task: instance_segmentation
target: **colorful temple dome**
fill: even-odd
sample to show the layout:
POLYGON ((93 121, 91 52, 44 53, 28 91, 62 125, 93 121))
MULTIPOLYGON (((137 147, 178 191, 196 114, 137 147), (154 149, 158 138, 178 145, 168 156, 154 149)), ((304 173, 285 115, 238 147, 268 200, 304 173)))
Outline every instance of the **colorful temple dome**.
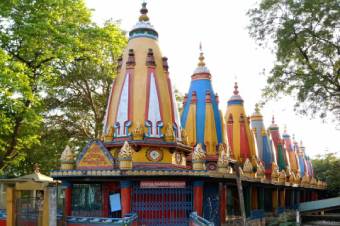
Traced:
POLYGON ((306 171, 306 167, 305 152, 305 147, 303 145, 302 141, 301 141, 299 146, 297 147, 299 148, 298 151, 298 159, 300 172, 300 176, 301 178, 305 175, 306 171))
POLYGON ((265 170, 265 173, 269 178, 272 172, 272 164, 275 160, 274 155, 266 129, 263 122, 263 117, 260 111, 258 104, 256 104, 255 108, 255 112, 251 115, 250 120, 251 118, 251 126, 253 131, 257 149, 258 156, 259 160, 263 162, 265 170))
POLYGON ((238 162, 243 163, 248 159, 252 160, 252 163, 255 167, 256 163, 257 155, 254 143, 253 135, 250 130, 249 123, 249 119, 246 115, 245 110, 243 104, 243 100, 239 94, 238 87, 237 83, 235 83, 233 95, 228 101, 227 111, 225 115, 226 129, 228 141, 231 148, 232 153, 232 157, 238 161, 238 162))
POLYGON ((298 157, 299 163, 300 173, 301 177, 305 176, 312 177, 314 176, 314 173, 312 165, 310 158, 306 155, 305 148, 302 142, 303 141, 300 141, 298 157))
POLYGON ((287 158, 289 159, 289 163, 290 169, 294 174, 297 174, 299 170, 298 158, 298 154, 296 150, 296 148, 294 148, 294 143, 291 139, 290 135, 287 132, 287 130, 286 127, 282 136, 284 144, 284 149, 286 150, 287 158))
POLYGON ((224 143, 223 126, 223 121, 218 106, 219 102, 217 94, 213 90, 211 82, 211 75, 205 64, 204 59, 203 52, 201 51, 198 65, 191 77, 191 82, 188 94, 186 94, 183 105, 183 110, 181 116, 181 124, 187 133, 188 137, 188 144, 193 147, 197 144, 202 144, 203 148, 206 152, 209 169, 215 169, 218 156, 217 148, 219 144, 224 143), (212 161, 212 165, 208 163, 212 161))
MULTIPOLYGON (((147 13, 146 3, 143 3, 140 16, 139 21, 129 33, 129 40, 118 68, 118 74, 112 86, 112 90, 109 97, 104 124, 104 134, 106 143, 111 143, 110 147, 117 148, 121 147, 126 139, 133 143, 137 142, 141 150, 137 150, 133 157, 133 162, 147 164, 151 162, 164 163, 170 164, 174 163, 172 157, 173 153, 180 155, 190 153, 190 149, 181 143, 181 129, 179 115, 168 70, 167 58, 162 56, 158 43, 158 34, 149 21, 147 13)), ((180 165, 185 165, 185 161, 180 160, 180 165)), ((118 149, 113 151, 115 154, 118 149)))
POLYGON ((286 170, 288 166, 289 168, 289 163, 287 158, 286 151, 284 148, 284 144, 280 134, 279 128, 277 124, 275 123, 275 119, 273 115, 272 119, 272 123, 269 128, 269 129, 271 135, 272 143, 276 159, 278 167, 279 167, 279 171, 286 170))

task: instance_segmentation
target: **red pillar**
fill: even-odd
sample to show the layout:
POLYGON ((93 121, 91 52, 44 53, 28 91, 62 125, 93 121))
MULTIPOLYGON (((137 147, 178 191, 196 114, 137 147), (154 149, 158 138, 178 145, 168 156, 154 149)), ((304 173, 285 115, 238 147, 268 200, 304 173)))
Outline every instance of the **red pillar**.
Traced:
POLYGON ((131 182, 129 181, 121 181, 120 186, 121 184, 121 201, 122 213, 122 217, 127 214, 131 213, 131 182))
POLYGON ((220 215, 221 223, 225 223, 226 213, 226 185, 225 185, 222 183, 221 182, 219 186, 220 192, 220 215))
POLYGON ((109 200, 109 196, 110 192, 119 192, 119 184, 113 182, 111 183, 103 183, 102 186, 102 198, 103 196, 102 203, 102 216, 105 217, 109 217, 110 211, 109 206, 110 208, 109 200))
POLYGON ((102 217, 108 217, 109 215, 109 191, 108 184, 102 184, 102 217))
POLYGON ((196 211, 199 216, 202 216, 203 210, 203 182, 201 181, 195 181, 193 184, 194 202, 194 211, 196 211))
POLYGON ((68 184, 65 190, 65 215, 67 216, 71 216, 72 212, 72 185, 70 184, 68 184))

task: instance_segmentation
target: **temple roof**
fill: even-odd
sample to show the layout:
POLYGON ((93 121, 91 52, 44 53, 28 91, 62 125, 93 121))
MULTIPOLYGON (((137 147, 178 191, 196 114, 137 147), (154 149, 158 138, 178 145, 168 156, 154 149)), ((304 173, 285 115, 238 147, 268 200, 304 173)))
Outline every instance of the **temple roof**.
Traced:
MULTIPOLYGON (((172 164, 172 153, 177 151, 183 155, 190 153, 190 148, 182 144, 181 129, 181 125, 175 97, 168 69, 167 57, 163 57, 157 40, 158 34, 151 24, 147 12, 146 3, 143 3, 139 20, 129 34, 129 40, 121 61, 117 76, 113 84, 106 111, 104 125, 105 147, 116 148, 122 147, 122 141, 129 141, 129 143, 136 145, 142 150, 133 155, 133 161, 148 164, 153 164, 153 167, 160 164, 172 164), (149 150, 151 147, 158 150, 149 150)), ((185 164, 182 160, 180 164, 185 164)))
POLYGON ((235 81, 233 94, 228 101, 228 105, 235 105, 233 104, 243 105, 243 100, 241 96, 239 94, 238 86, 237 81, 236 83, 235 81))
POLYGON ((225 116, 226 128, 226 132, 228 137, 228 141, 232 151, 233 156, 238 162, 244 163, 247 158, 251 160, 253 165, 256 164, 255 160, 257 159, 257 155, 254 140, 253 134, 250 129, 249 125, 250 123, 249 119, 246 114, 243 104, 243 100, 239 94, 238 85, 235 81, 233 94, 228 101, 228 105, 227 110, 225 116))
POLYGON ((194 146, 198 144, 202 144, 205 151, 207 152, 208 156, 211 155, 215 156, 217 161, 217 153, 216 146, 219 144, 224 142, 222 118, 218 106, 218 96, 214 92, 211 81, 211 75, 208 68, 206 66, 204 56, 201 45, 200 46, 200 52, 198 65, 191 77, 191 82, 188 94, 187 93, 183 105, 183 111, 181 115, 181 123, 188 135, 190 145, 194 146))
POLYGON ((256 103, 254 112, 251 116, 251 126, 253 130, 257 149, 258 157, 264 164, 265 169, 267 175, 271 175, 272 171, 271 172, 272 164, 275 160, 274 159, 274 155, 266 129, 263 122, 263 117, 260 111, 259 105, 257 104, 256 103))

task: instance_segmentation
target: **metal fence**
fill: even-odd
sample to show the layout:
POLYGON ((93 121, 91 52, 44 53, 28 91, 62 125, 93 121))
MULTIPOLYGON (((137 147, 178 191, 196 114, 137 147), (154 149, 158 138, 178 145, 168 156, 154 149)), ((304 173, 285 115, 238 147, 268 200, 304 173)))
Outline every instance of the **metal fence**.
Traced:
POLYGON ((43 199, 36 197, 24 197, 16 200, 16 226, 40 226, 42 221, 42 219, 43 199))
POLYGON ((138 224, 141 225, 153 226, 154 225, 165 225, 163 226, 170 225, 187 226, 189 222, 189 216, 192 211, 192 205, 193 201, 192 196, 192 186, 188 186, 184 188, 140 188, 139 184, 135 183, 133 186, 132 197, 132 212, 138 213, 138 224))

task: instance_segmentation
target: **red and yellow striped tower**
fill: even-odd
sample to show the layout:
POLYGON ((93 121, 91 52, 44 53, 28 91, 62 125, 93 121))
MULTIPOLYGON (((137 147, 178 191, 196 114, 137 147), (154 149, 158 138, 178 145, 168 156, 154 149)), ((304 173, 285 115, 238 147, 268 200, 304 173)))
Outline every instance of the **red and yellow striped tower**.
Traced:
POLYGON ((239 94, 238 87, 237 83, 235 83, 233 95, 228 101, 228 105, 227 110, 225 115, 226 129, 229 144, 231 148, 232 153, 232 157, 242 164, 248 159, 249 159, 255 167, 256 163, 253 161, 257 159, 257 155, 254 142, 254 139, 249 126, 250 121, 245 112, 243 104, 243 100, 239 94))

